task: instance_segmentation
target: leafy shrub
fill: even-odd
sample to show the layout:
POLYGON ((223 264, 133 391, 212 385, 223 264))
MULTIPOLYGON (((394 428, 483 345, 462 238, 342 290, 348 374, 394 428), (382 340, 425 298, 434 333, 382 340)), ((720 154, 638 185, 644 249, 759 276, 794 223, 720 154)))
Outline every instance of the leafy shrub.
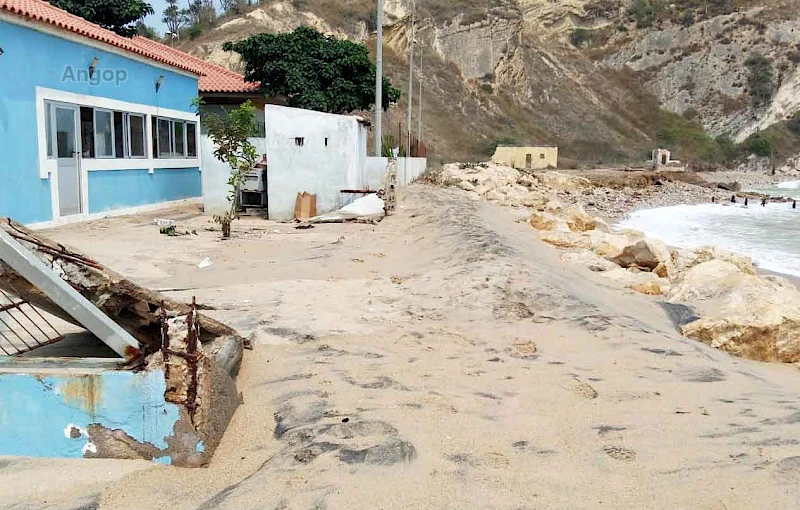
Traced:
POLYGON ((572 31, 570 38, 570 41, 573 46, 577 47, 581 47, 585 45, 590 43, 592 38, 591 32, 587 29, 583 28, 577 28, 572 31))
POLYGON ((489 94, 492 94, 494 91, 492 85, 488 83, 485 83, 480 86, 480 89, 489 94))
POLYGON ((744 62, 748 68, 748 89, 754 105, 757 107, 765 104, 771 99, 773 92, 773 70, 770 61, 765 57, 759 53, 754 53, 744 62))
POLYGON ((635 0, 627 12, 636 19, 637 27, 640 28, 646 28, 651 27, 656 20, 659 12, 662 7, 658 0, 635 0))
POLYGON ((762 132, 758 132, 748 137, 744 144, 746 150, 753 154, 764 157, 772 156, 775 151, 773 142, 762 132))
POLYGON ((787 121, 787 126, 790 131, 795 134, 800 135, 800 112, 794 114, 792 118, 787 121))

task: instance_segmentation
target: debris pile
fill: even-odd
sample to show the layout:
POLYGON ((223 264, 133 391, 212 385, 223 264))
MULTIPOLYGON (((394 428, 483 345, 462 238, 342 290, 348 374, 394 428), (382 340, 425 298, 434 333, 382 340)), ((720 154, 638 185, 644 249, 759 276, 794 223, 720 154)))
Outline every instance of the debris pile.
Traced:
MULTIPOLYGON (((120 430, 112 430, 96 424, 88 429, 91 446, 85 456, 152 459, 167 456, 173 465, 200 466, 209 460, 239 402, 238 393, 233 379, 238 371, 247 342, 231 328, 197 311, 196 303, 181 303, 139 286, 78 252, 51 241, 6 218, 0 218, 0 232, 22 257, 5 260, 0 256, 0 291, 11 293, 33 306, 69 323, 92 329, 76 320, 84 307, 130 339, 125 349, 115 349, 122 357, 120 369, 149 373, 163 370, 166 387, 164 399, 180 408, 168 449, 159 450, 151 444, 138 442, 120 430), (67 298, 47 287, 38 288, 11 265, 30 275, 44 274, 67 291, 67 298)), ((111 346, 108 339, 97 337, 111 346)))
POLYGON ((453 186, 468 192, 476 200, 485 200, 503 205, 512 206, 538 207, 544 205, 549 199, 550 190, 541 184, 539 179, 529 174, 525 174, 508 166, 491 163, 481 163, 473 165, 455 163, 444 166, 441 178, 442 183, 446 186, 453 186))

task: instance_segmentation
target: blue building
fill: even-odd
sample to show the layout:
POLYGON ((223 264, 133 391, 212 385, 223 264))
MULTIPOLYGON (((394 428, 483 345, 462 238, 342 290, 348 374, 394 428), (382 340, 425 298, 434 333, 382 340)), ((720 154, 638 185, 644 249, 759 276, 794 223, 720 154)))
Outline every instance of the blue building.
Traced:
POLYGON ((202 196, 199 153, 199 119, 191 102, 198 96, 198 81, 204 70, 190 62, 134 39, 127 39, 39 0, 0 0, 0 216, 8 216, 24 224, 60 223, 114 214, 128 213, 202 196))

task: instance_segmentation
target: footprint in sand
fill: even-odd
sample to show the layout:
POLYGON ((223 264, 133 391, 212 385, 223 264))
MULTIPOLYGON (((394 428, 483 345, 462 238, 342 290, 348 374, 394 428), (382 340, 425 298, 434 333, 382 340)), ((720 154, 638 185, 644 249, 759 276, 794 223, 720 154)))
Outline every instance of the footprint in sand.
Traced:
POLYGON ((598 435, 601 439, 603 444, 603 451, 610 457, 616 460, 625 461, 632 461, 636 458, 636 454, 634 450, 627 448, 623 445, 623 437, 621 432, 626 429, 624 427, 600 426, 598 429, 598 435))
POLYGON ((598 398, 598 393, 592 386, 585 382, 575 377, 574 383, 569 386, 569 389, 580 396, 590 400, 598 398))

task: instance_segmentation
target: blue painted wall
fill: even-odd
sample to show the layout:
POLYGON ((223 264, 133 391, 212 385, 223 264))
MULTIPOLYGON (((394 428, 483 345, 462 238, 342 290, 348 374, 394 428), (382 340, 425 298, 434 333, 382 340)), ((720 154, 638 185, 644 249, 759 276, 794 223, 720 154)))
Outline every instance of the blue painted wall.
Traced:
MULTIPOLYGON (((100 424, 109 429, 121 429, 139 442, 147 442, 162 450, 167 448, 166 438, 173 436, 173 428, 179 417, 179 407, 164 400, 166 385, 163 371, 106 371, 89 375, 43 375, 10 373, 0 374, 0 394, 2 398, 0 409, 0 455, 16 455, 79 458, 93 446, 85 432, 89 424, 100 424), (82 432, 79 437, 71 437, 70 431, 73 427, 82 432)), ((162 456, 153 460, 169 463, 171 458, 162 456)), ((194 447, 199 451, 205 450, 201 441, 194 447)))
POLYGON ((91 47, 0 20, 0 40, 4 52, 0 59, 0 216, 10 216, 23 223, 52 220, 52 212, 49 180, 39 178, 35 94, 36 86, 189 112, 193 111, 190 102, 198 94, 197 77, 186 76, 91 47), (124 81, 100 81, 94 84, 84 81, 70 80, 70 70, 87 70, 94 57, 99 58, 96 76, 103 76, 103 71, 123 70, 126 76, 124 81), (165 78, 159 92, 155 92, 155 82, 161 74, 165 78))
POLYGON ((89 213, 95 213, 118 209, 202 196, 201 176, 199 168, 185 169, 156 169, 152 175, 146 169, 109 171, 93 171, 88 173, 89 213))

